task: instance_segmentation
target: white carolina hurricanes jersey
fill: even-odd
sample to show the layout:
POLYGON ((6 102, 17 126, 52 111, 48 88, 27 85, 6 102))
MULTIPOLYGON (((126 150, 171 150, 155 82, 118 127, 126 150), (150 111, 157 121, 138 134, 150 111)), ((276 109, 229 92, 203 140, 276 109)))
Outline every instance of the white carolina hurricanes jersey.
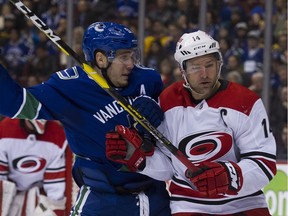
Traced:
POLYGON ((10 180, 16 184, 18 191, 26 191, 35 186, 43 187, 44 190, 49 198, 55 200, 59 200, 64 198, 65 188, 65 155, 63 154, 66 148, 67 144, 64 131, 62 127, 58 122, 52 121, 47 121, 45 133, 41 135, 28 134, 20 125, 20 120, 6 118, 0 122, 0 179, 10 180))
POLYGON ((264 195, 261 190, 274 177, 276 170, 276 146, 274 138, 269 128, 269 123, 267 115, 261 99, 253 92, 237 84, 225 81, 221 81, 221 86, 218 92, 210 98, 206 100, 198 101, 193 100, 189 91, 183 87, 183 82, 178 82, 165 89, 160 96, 160 104, 165 114, 165 119, 158 128, 160 132, 172 142, 191 162, 196 164, 205 161, 232 161, 238 163, 242 170, 244 179, 243 186, 238 195, 232 196, 219 196, 215 198, 209 198, 200 196, 198 192, 192 189, 190 181, 185 176, 186 167, 175 157, 163 147, 163 152, 172 160, 172 166, 167 163, 167 159, 163 158, 163 154, 156 151, 152 158, 147 158, 147 166, 142 173, 151 176, 160 180, 167 180, 170 172, 173 175, 169 189, 171 193, 171 205, 172 213, 187 212, 197 212, 215 214, 230 214, 256 208, 260 208, 267 207, 264 195), (163 174, 162 179, 159 173, 163 174))

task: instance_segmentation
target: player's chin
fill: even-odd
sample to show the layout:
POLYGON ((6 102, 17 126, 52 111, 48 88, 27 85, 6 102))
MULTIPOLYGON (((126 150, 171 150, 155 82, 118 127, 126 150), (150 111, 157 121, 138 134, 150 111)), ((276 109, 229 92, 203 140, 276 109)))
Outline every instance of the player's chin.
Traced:
POLYGON ((128 83, 128 79, 126 80, 121 80, 121 82, 119 82, 119 87, 123 87, 121 88, 128 86, 129 82, 128 83))
POLYGON ((207 86, 203 87, 205 86, 202 86, 197 89, 198 91, 197 92, 204 95, 205 94, 209 94, 211 91, 211 87, 207 86))

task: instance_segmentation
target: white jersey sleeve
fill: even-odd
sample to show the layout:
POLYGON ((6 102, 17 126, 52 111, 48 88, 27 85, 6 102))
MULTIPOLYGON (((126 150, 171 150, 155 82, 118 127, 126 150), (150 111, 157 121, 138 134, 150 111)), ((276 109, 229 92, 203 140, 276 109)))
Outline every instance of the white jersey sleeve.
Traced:
POLYGON ((139 172, 142 174, 147 175, 155 179, 164 181, 171 180, 174 173, 172 165, 170 159, 163 154, 158 148, 155 148, 155 150, 154 154, 150 157, 146 157, 146 165, 143 171, 139 172))
POLYGON ((240 156, 240 160, 237 164, 241 167, 243 174, 243 186, 239 193, 241 195, 246 195, 260 190, 266 186, 271 181, 274 176, 276 171, 274 167, 275 165, 276 146, 274 137, 271 130, 270 130, 268 117, 261 99, 258 99, 255 103, 249 115, 247 116, 241 113, 238 113, 237 121, 227 115, 227 123, 233 128, 235 144, 239 150, 240 156))

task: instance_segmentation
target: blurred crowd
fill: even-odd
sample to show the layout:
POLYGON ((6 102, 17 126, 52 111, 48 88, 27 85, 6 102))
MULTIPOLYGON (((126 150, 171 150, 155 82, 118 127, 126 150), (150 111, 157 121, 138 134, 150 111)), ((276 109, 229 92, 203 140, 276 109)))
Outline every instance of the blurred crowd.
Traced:
MULTIPOLYGON (((272 29, 272 48, 264 51, 265 9, 265 0, 207 0, 206 27, 205 31, 219 41, 224 63, 221 77, 240 84, 254 91, 260 96, 262 95, 264 74, 263 69, 264 52, 269 52, 271 56, 270 81, 270 107, 269 111, 270 123, 277 142, 277 160, 287 160, 287 57, 287 0, 273 0, 272 29)), ((31 86, 44 81, 54 72, 67 67, 67 56, 57 47, 27 19, 7 0, 0 0, 0 33, 1 63, 6 66, 14 79, 23 86, 31 86)), ((145 7, 145 28, 143 65, 154 68, 160 72, 165 87, 178 80, 182 79, 181 73, 173 57, 177 41, 183 33, 193 31, 199 28, 199 8, 200 0, 146 0, 145 7)), ((137 36, 138 12, 139 0, 73 0, 73 38, 72 47, 79 55, 83 55, 81 46, 83 32, 90 23, 98 21, 115 21, 129 26, 137 36)), ((23 0, 22 2, 36 14, 63 40, 67 40, 67 0, 23 0)))

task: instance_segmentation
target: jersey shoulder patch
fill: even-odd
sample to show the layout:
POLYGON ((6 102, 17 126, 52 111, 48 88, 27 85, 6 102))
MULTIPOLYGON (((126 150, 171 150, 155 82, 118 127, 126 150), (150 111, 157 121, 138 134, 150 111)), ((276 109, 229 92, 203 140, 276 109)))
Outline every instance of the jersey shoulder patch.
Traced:
POLYGON ((56 73, 60 79, 64 80, 68 80, 75 79, 79 78, 79 74, 78 70, 76 66, 74 66, 74 67, 66 69, 56 72, 56 73))

